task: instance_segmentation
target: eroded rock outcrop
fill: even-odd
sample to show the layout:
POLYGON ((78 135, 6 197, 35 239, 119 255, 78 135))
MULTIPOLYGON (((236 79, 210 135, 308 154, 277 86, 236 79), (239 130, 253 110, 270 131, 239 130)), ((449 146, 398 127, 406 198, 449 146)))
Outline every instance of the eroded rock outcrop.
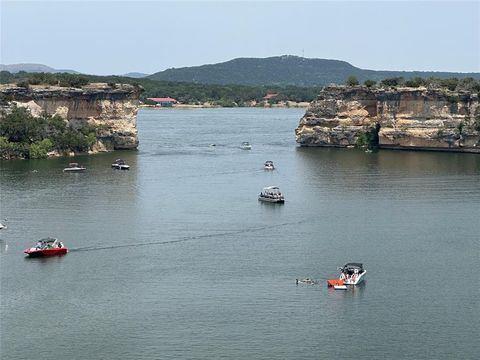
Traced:
POLYGON ((324 87, 317 100, 310 105, 296 130, 296 142, 303 146, 326 146, 343 147, 376 143, 381 148, 431 150, 474 152, 480 153, 480 110, 478 94, 463 92, 453 92, 442 89, 431 90, 424 88, 372 89, 364 87, 340 87, 324 87))
POLYGON ((53 86, 32 85, 28 88, 18 87, 14 85, 0 85, 0 107, 7 112, 15 105, 28 108, 33 116, 37 116, 45 112, 50 115, 60 115, 72 127, 80 127, 86 124, 99 125, 101 129, 97 138, 97 143, 92 146, 92 152, 105 151, 117 149, 136 149, 138 145, 138 140, 136 124, 136 117, 138 109, 138 100, 141 88, 130 85, 116 84, 93 83, 79 88, 69 88, 53 86))

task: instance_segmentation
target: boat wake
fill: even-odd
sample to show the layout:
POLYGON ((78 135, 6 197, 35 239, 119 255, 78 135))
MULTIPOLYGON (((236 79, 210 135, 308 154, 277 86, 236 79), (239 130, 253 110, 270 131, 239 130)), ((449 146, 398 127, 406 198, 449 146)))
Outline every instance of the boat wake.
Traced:
POLYGON ((116 245, 95 246, 91 246, 75 248, 69 248, 69 252, 95 251, 102 250, 107 250, 125 248, 158 245, 171 244, 205 239, 239 234, 253 232, 258 232, 272 228, 276 228, 284 226, 294 225, 303 223, 308 220, 299 220, 301 221, 288 222, 277 224, 265 226, 255 227, 244 229, 231 231, 227 231, 219 233, 206 234, 200 235, 183 237, 178 239, 169 240, 163 241, 155 241, 139 243, 120 244, 116 245))

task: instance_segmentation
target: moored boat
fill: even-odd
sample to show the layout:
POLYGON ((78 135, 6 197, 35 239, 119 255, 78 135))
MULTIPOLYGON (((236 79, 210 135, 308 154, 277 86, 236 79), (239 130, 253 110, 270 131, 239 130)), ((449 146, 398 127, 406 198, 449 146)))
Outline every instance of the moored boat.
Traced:
POLYGON ((63 171, 64 172, 82 172, 86 170, 86 168, 82 166, 77 163, 69 163, 68 167, 64 168, 63 171))
POLYGON ((118 159, 113 163, 111 164, 112 168, 119 170, 129 170, 130 166, 122 159, 118 159))
POLYGON ((339 279, 343 281, 344 285, 357 285, 364 281, 365 277, 366 271, 363 267, 363 264, 359 263, 348 263, 339 268, 341 274, 339 279))
POLYGON ((267 170, 274 170, 275 168, 273 162, 274 161, 266 161, 264 164, 264 169, 267 170))
POLYGON ((265 187, 259 195, 258 200, 261 201, 275 203, 284 203, 284 197, 280 190, 277 186, 268 186, 270 187, 265 187))
POLYGON ((68 250, 61 241, 55 238, 45 238, 38 241, 35 247, 28 248, 23 251, 31 257, 52 256, 56 255, 60 255, 67 254, 68 250))
POLYGON ((246 150, 251 150, 252 147, 250 143, 248 142, 243 142, 241 145, 241 149, 246 150))

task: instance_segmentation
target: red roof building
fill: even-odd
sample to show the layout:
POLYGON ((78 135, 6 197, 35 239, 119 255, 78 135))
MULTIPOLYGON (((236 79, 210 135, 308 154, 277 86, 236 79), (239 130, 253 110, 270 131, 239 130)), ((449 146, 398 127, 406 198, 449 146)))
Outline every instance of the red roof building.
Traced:
POLYGON ((267 95, 262 98, 265 100, 270 100, 279 95, 275 93, 268 93, 267 95))
POLYGON ((167 97, 163 97, 165 98, 149 98, 147 99, 158 103, 177 103, 177 100, 173 98, 167 97))

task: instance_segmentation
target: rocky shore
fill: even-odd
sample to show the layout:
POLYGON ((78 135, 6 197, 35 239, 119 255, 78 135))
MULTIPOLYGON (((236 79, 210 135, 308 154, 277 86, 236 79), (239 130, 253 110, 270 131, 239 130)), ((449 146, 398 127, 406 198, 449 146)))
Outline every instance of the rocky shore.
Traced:
POLYGON ((12 84, 0 85, 0 108, 4 114, 8 113, 14 106, 27 108, 33 116, 39 116, 43 113, 50 115, 59 115, 64 119, 68 126, 75 128, 88 124, 97 126, 101 128, 96 140, 89 153, 121 149, 136 149, 138 145, 138 140, 136 124, 136 117, 138 109, 138 99, 142 88, 124 84, 91 83, 80 88, 68 88, 55 86, 37 85, 31 85, 27 88, 17 86, 12 84))
POLYGON ((332 147, 375 146, 381 148, 469 152, 480 153, 480 110, 478 94, 469 92, 454 92, 444 89, 408 88, 386 89, 371 89, 359 86, 354 87, 334 86, 323 88, 316 101, 312 102, 296 129, 296 141, 302 146, 328 146, 332 147))

